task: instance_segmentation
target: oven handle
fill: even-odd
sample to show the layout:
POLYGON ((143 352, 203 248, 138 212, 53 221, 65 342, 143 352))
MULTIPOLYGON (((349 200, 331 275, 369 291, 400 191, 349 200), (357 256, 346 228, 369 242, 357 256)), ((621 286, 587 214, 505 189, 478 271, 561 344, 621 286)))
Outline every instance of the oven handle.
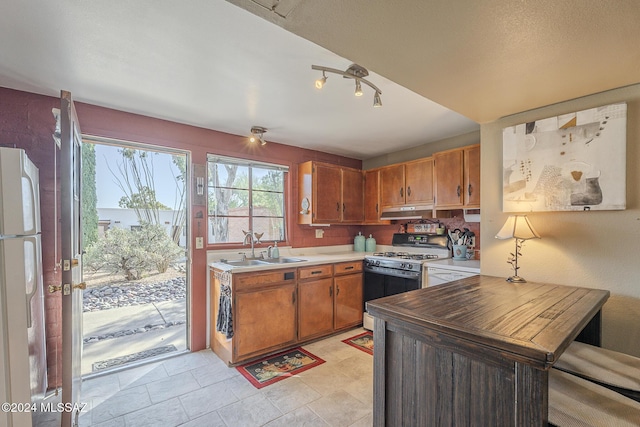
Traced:
POLYGON ((384 276, 390 276, 402 278, 420 280, 422 273, 419 271, 412 271, 410 272, 402 270, 403 273, 399 273, 392 269, 385 269, 383 270, 369 267, 365 267, 363 272, 367 272, 377 274, 384 276))

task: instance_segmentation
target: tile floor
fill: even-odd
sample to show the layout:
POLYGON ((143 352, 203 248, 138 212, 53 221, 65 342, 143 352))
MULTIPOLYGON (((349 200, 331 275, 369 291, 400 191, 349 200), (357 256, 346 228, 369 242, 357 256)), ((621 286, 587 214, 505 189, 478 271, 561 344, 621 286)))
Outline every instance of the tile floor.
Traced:
POLYGON ((163 426, 231 426, 236 427, 271 426, 372 426, 373 378, 373 356, 341 342, 343 339, 359 334, 364 330, 359 328, 304 346, 307 350, 323 359, 326 363, 259 390, 253 386, 233 368, 229 368, 210 350, 186 354, 154 363, 92 379, 83 382, 81 402, 87 402, 87 408, 80 417, 80 427, 97 426, 163 426))

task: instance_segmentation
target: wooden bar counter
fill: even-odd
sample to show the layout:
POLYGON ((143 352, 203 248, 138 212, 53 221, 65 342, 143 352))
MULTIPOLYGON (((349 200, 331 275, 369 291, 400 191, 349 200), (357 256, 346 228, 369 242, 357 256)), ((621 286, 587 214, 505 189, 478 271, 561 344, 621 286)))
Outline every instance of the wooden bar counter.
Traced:
POLYGON ((548 417, 548 371, 569 344, 584 330, 592 335, 590 343, 599 345, 600 323, 600 309, 609 297, 609 291, 538 283, 512 284, 498 277, 477 276, 446 284, 391 296, 368 302, 367 310, 375 319, 374 343, 374 426, 546 426, 548 417))

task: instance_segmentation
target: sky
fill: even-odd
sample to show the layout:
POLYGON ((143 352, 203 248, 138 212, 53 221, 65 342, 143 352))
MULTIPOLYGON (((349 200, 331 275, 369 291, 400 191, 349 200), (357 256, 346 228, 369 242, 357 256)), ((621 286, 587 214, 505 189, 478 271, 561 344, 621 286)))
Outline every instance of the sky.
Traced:
MULTIPOLYGON (((120 198, 125 195, 118 185, 114 173, 120 178, 118 167, 118 163, 122 163, 121 155, 118 151, 120 147, 96 144, 95 146, 96 158, 96 179, 97 195, 98 199, 97 204, 97 208, 117 208, 120 198)), ((179 175, 179 170, 172 162, 172 155, 164 153, 157 153, 152 156, 154 172, 154 182, 156 193, 156 198, 162 203, 171 208, 177 205, 176 200, 176 184, 173 177, 179 175)))

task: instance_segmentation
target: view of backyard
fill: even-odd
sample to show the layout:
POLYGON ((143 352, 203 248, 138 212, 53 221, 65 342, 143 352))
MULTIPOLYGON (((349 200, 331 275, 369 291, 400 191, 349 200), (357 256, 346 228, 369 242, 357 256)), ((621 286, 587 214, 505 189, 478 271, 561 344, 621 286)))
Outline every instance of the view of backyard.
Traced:
POLYGON ((85 251, 83 259, 83 274, 87 287, 83 295, 83 342, 82 375, 102 372, 153 357, 186 349, 186 307, 187 281, 186 277, 185 198, 186 157, 120 147, 83 144, 83 240, 85 251), (158 200, 155 187, 158 176, 174 175, 175 191, 173 209, 158 200), (109 170, 111 186, 98 192, 96 182, 97 161, 109 170), (120 195, 117 206, 98 207, 98 202, 107 190, 120 195), (174 166, 155 169, 154 160, 161 164, 169 164, 167 156, 174 166), (96 159, 96 146, 105 158, 96 159))

